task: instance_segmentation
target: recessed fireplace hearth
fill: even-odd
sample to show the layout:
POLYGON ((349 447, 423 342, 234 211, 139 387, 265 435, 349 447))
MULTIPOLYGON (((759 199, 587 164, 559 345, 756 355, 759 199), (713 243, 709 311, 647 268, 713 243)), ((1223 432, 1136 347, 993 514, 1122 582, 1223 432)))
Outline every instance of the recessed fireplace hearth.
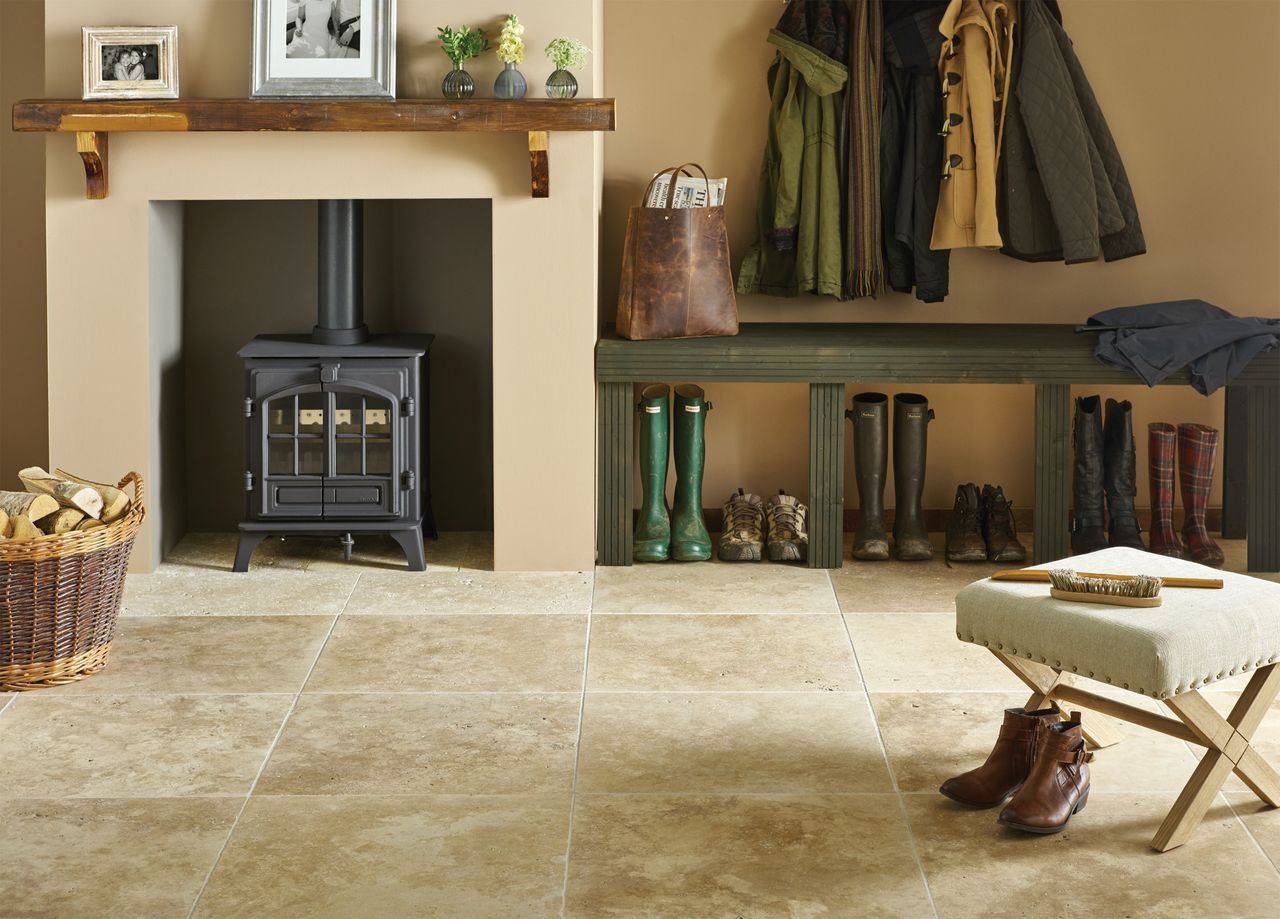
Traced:
POLYGON ((234 568, 246 572, 254 549, 269 535, 338 537, 349 559, 356 535, 385 532, 403 548, 410 571, 425 569, 423 534, 436 536, 429 491, 428 366, 433 336, 426 334, 371 335, 363 322, 363 202, 350 200, 326 200, 318 202, 319 272, 317 323, 310 335, 271 334, 257 336, 237 353, 244 360, 245 470, 246 507, 234 568))

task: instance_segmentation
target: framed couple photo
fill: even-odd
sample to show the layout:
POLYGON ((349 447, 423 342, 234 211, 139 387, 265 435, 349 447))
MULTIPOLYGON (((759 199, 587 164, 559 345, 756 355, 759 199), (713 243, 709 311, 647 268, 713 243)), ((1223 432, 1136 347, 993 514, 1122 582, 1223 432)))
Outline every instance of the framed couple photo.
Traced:
POLYGON ((254 0, 252 95, 256 97, 304 96, 321 97, 393 97, 395 88, 395 0, 254 0))

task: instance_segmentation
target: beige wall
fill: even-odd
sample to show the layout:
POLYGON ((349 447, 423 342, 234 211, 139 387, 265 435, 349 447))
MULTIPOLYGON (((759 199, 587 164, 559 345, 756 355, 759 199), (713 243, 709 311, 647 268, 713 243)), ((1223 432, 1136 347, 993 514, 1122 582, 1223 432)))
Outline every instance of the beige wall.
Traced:
MULTIPOLYGON (((809 296, 794 300, 755 296, 740 298, 741 317, 746 321, 1079 322, 1104 307, 1198 296, 1241 314, 1280 316, 1280 127, 1271 93, 1279 78, 1280 4, 1270 0, 1177 0, 1170 2, 1080 0, 1062 5, 1066 24, 1119 144, 1137 196, 1150 254, 1110 265, 1026 264, 989 252, 961 251, 952 256, 951 295, 943 304, 925 305, 900 293, 847 303, 809 296)), ((605 212, 602 240, 602 314, 612 315, 626 207, 636 201, 651 173, 662 167, 694 159, 728 180, 728 215, 733 252, 739 258, 751 241, 767 103, 766 70, 773 56, 764 38, 782 10, 774 0, 606 0, 606 84, 619 101, 619 131, 606 139, 605 212)), ((1033 395, 1028 387, 925 387, 938 413, 931 434, 926 504, 949 507, 957 481, 1001 482, 1020 506, 1031 504, 1033 395)), ((780 487, 807 493, 807 395, 804 386, 725 385, 711 388, 706 505, 716 505, 736 486, 764 492, 780 487)), ((1221 424, 1222 396, 1203 398, 1188 390, 1120 387, 1106 395, 1132 399, 1140 432, 1153 419, 1221 424)), ((847 500, 857 506, 850 462, 847 500)), ((1145 473, 1141 475, 1140 504, 1146 500, 1145 473)))
MULTIPOLYGON (((159 472, 147 449, 161 394, 150 391, 149 253, 157 250, 148 237, 162 225, 150 217, 153 200, 306 199, 336 195, 366 198, 476 198, 493 200, 494 513, 496 566, 507 569, 568 569, 589 567, 594 557, 594 407, 592 357, 596 331, 600 140, 591 134, 557 134, 551 141, 551 199, 530 199, 526 138, 522 135, 364 134, 114 135, 111 140, 111 197, 101 202, 83 199, 83 175, 69 136, 50 139, 47 158, 48 319, 59 334, 58 351, 81 355, 78 375, 56 374, 50 378, 51 451, 60 462, 102 477, 133 466, 151 477, 159 472), (554 430, 556 449, 537 449, 554 430), (556 539, 546 539, 548 520, 556 521, 556 539)), ((179 25, 183 93, 192 97, 245 96, 249 90, 249 0, 60 0, 46 9, 46 77, 50 95, 78 95, 80 26, 92 22, 161 22, 179 25)), ((491 3, 400 2, 399 65, 400 95, 435 95, 448 63, 433 41, 437 24, 494 21, 505 9, 491 3)), ((526 37, 534 50, 556 35, 593 36, 599 26, 599 0, 564 0, 541 10, 526 37)), ((524 71, 536 88, 551 65, 536 50, 524 71)), ((152 540, 141 541, 134 565, 148 569, 159 557, 152 540)), ((580 75, 584 94, 596 95, 600 74, 590 69, 580 75)), ((478 82, 491 81, 497 68, 491 59, 475 70, 478 82)))
POLYGON ((16 470, 31 464, 48 463, 47 399, 45 390, 46 356, 44 254, 44 139, 38 136, 16 134, 7 129, 8 114, 14 101, 44 94, 43 0, 0 0, 0 35, 4 52, 0 54, 0 113, 4 113, 0 130, 0 488, 16 487, 16 470))

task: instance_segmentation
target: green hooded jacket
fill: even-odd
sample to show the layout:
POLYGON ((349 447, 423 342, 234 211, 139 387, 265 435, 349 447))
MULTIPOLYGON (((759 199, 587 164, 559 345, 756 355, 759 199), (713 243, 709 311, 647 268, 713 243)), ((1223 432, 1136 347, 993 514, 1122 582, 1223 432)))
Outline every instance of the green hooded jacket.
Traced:
POLYGON ((779 49, 768 76, 771 103, 758 197, 758 236, 740 266, 737 292, 793 297, 808 291, 844 298, 842 228, 845 92, 848 75, 847 65, 774 28, 767 39, 779 49))

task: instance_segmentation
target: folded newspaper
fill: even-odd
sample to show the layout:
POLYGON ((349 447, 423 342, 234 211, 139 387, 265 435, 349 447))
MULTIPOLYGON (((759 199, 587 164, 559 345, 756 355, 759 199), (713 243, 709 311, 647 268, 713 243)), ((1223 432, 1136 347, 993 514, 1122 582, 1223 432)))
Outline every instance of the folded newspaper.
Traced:
MULTIPOLYGON (((708 207, 707 196, 708 183, 700 175, 696 178, 682 175, 677 180, 673 208, 708 207)), ((661 208, 665 207, 671 179, 671 174, 665 174, 656 180, 645 203, 646 207, 661 208)), ((726 177, 709 181, 712 206, 723 206, 727 181, 726 177)))

